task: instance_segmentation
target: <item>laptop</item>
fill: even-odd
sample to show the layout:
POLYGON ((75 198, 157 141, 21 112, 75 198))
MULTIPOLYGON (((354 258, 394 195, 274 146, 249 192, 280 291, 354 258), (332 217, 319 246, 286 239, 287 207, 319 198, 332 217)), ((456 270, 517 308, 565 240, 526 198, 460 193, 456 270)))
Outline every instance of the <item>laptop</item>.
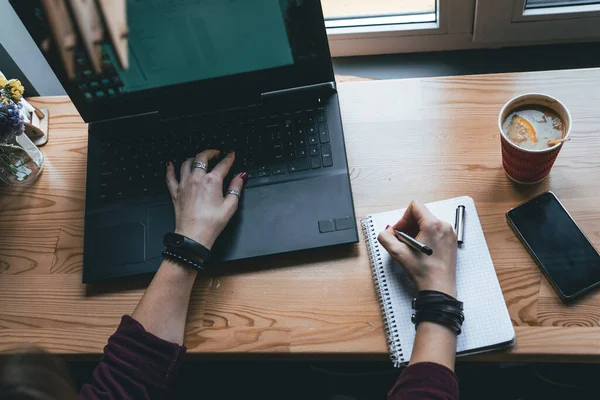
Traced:
POLYGON ((163 234, 174 230, 174 212, 165 182, 165 162, 172 161, 176 167, 202 150, 216 148, 224 153, 236 151, 236 160, 231 173, 246 171, 249 177, 236 214, 213 248, 211 264, 217 270, 227 261, 357 242, 358 238, 338 99, 320 0, 258 0, 254 1, 192 0, 127 0, 128 46, 128 68, 123 70, 112 46, 102 45, 103 73, 96 74, 82 45, 75 47, 75 75, 69 78, 55 45, 40 0, 11 0, 12 4, 89 127, 84 239, 83 283, 153 272, 160 266, 163 234))

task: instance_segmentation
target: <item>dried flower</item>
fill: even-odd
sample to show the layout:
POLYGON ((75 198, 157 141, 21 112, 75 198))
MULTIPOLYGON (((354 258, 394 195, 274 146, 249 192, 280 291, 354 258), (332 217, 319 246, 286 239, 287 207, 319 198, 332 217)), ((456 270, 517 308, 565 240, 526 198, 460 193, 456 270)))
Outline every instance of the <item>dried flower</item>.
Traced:
POLYGON ((21 83, 18 79, 12 79, 8 81, 8 82, 4 87, 9 97, 16 103, 20 102, 21 99, 24 92, 24 88, 21 83))
POLYGON ((13 102, 5 103, 0 101, 0 143, 6 142, 14 136, 18 136, 24 132, 24 119, 20 112, 21 105, 13 102))
POLYGON ((22 105, 20 104, 24 91, 24 89, 20 81, 16 79, 8 80, 0 73, 0 144, 5 143, 15 136, 22 134, 24 130, 24 118, 21 112, 22 105))

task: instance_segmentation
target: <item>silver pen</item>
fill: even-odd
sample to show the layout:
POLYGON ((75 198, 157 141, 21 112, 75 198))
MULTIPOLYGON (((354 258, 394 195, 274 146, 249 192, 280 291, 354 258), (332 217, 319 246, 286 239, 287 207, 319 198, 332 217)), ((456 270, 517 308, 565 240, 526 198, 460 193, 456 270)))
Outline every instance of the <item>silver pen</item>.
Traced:
POLYGON ((457 244, 462 245, 464 241, 464 230, 465 210, 465 206, 463 205, 459 205, 456 210, 455 223, 455 229, 457 236, 457 244))
POLYGON ((429 247, 403 232, 396 230, 394 230, 395 235, 398 240, 402 242, 408 246, 429 256, 433 254, 433 250, 429 247))

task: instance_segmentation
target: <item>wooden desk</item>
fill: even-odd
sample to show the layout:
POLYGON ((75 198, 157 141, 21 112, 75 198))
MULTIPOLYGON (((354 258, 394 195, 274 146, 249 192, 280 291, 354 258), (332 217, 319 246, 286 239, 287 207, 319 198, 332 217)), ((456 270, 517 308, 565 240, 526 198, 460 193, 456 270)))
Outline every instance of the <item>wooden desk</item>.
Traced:
MULTIPOLYGON (((506 223, 504 214, 509 208, 543 191, 553 189, 598 248, 600 242, 600 69, 349 83, 339 87, 357 217, 402 207, 415 198, 428 202, 467 194, 474 197, 517 336, 517 344, 512 350, 479 356, 478 360, 600 360, 600 290, 569 306, 563 305, 506 223), (516 187, 506 178, 501 167, 500 142, 496 121, 501 106, 512 97, 523 92, 544 92, 562 99, 573 115, 573 140, 564 147, 549 178, 535 187, 516 187)), ((136 278, 123 282, 82 286, 81 268, 86 147, 86 127, 67 97, 38 98, 33 103, 51 108, 51 141, 43 150, 47 158, 45 171, 32 188, 0 190, 0 351, 7 351, 20 344, 31 341, 56 353, 98 355, 118 323, 121 315, 133 311, 149 278, 136 278)), ((375 297, 365 248, 362 242, 350 247, 304 252, 239 264, 246 267, 283 265, 279 268, 198 281, 192 298, 185 342, 191 353, 221 357, 224 352, 246 357, 248 352, 264 352, 285 357, 302 355, 310 357, 387 358, 379 307, 375 297)))

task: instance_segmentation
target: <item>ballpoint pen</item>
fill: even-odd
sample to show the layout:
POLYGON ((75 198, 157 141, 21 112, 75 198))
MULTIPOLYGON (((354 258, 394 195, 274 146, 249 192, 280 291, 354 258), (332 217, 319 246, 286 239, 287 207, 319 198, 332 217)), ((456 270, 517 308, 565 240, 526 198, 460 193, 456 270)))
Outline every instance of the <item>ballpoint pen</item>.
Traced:
POLYGON ((394 231, 396 238, 405 244, 412 248, 425 254, 429 256, 433 254, 433 250, 429 247, 403 232, 394 229, 394 231))

